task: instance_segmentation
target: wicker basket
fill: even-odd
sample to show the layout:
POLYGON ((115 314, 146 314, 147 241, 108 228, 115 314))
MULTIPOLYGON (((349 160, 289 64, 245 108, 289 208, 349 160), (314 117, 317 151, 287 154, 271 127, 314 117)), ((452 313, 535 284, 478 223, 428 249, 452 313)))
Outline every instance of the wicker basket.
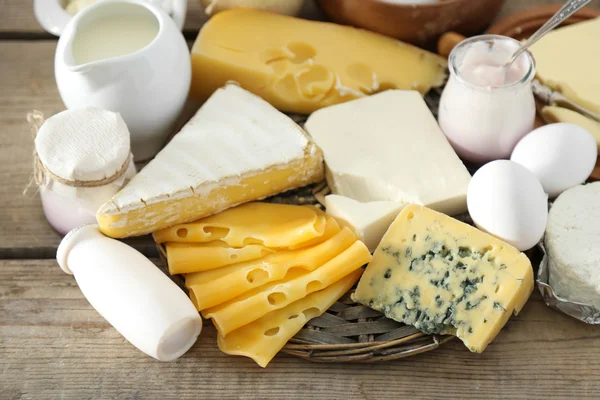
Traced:
MULTIPOLYGON (((349 298, 353 288, 321 316, 311 319, 300 332, 289 341, 281 351, 296 356, 315 362, 328 363, 350 362, 355 363, 367 363, 400 359, 436 349, 442 344, 454 338, 454 336, 427 335, 414 328, 387 318, 382 314, 374 310, 356 303, 349 298)), ((264 200, 268 202, 301 205, 312 204, 324 209, 324 196, 330 192, 327 183, 323 182, 280 194, 264 200)), ((432 113, 436 116, 442 89, 433 89, 425 96, 425 100, 432 113)), ((298 115, 289 115, 293 120, 302 126, 306 120, 306 116, 298 115)), ((167 265, 165 250, 162 246, 158 246, 163 262, 167 265)), ((178 283, 185 290, 182 279, 178 283)))

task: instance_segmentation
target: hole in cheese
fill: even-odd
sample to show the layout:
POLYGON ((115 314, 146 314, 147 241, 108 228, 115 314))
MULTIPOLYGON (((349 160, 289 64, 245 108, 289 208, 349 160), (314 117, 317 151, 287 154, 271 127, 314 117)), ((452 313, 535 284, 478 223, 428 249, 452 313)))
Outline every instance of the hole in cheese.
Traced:
POLYGON ((181 228, 177 230, 176 233, 179 238, 186 238, 188 234, 188 230, 185 228, 181 228))
POLYGON ((308 270, 300 266, 296 266, 288 269, 283 279, 286 280, 293 279, 306 274, 308 270))
POLYGON ((410 212, 407 215, 407 220, 412 220, 414 217, 414 213, 410 212))
POLYGON ((306 320, 308 320, 320 315, 321 313, 319 309, 315 307, 311 307, 311 308, 306 309, 301 313, 305 316, 306 320))
POLYGON ((267 298, 270 305, 279 305, 286 301, 286 296, 284 293, 280 292, 276 292, 269 294, 267 298))
POLYGON ((299 317, 299 315, 295 314, 288 317, 289 320, 295 319, 299 317))
POLYGON ((226 237, 229 233, 229 228, 211 227, 206 226, 202 228, 205 233, 210 237, 214 237, 214 239, 220 239, 226 237))
POLYGON ((246 246, 255 244, 264 245, 264 243, 262 240, 250 237, 246 237, 248 238, 244 238, 243 242, 243 246, 246 246))
POLYGON ((255 269, 247 273, 246 279, 249 283, 254 284, 261 284, 267 280, 269 276, 268 272, 262 269, 255 269))
POLYGON ((334 83, 332 75, 328 69, 320 65, 315 65, 306 71, 303 71, 297 75, 297 80, 303 95, 310 97, 325 93, 332 87, 334 83))
POLYGON ((309 282, 306 287, 306 290, 307 294, 310 293, 320 290, 323 288, 323 285, 321 281, 315 280, 310 282, 309 282))
POLYGON ((294 58, 291 61, 296 64, 301 64, 316 56, 316 52, 315 48, 310 45, 306 43, 300 42, 292 42, 287 45, 287 49, 294 54, 294 58))
POLYGON ((497 285, 495 289, 495 293, 499 293, 498 292, 500 289, 500 285, 497 285))
POLYGON ((238 259, 239 256, 236 254, 230 254, 230 260, 234 260, 238 259))
POLYGON ((278 334, 280 329, 279 327, 274 327, 276 328, 272 328, 264 332, 264 335, 267 336, 274 336, 278 334))

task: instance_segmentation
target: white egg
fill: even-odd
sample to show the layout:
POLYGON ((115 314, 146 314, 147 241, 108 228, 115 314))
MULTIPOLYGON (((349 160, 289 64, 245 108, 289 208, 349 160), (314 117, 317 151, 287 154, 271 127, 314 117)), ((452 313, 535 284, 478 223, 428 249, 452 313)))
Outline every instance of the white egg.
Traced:
POLYGON ((577 125, 566 123, 557 123, 541 127, 526 135, 516 146, 511 156, 511 160, 522 165, 528 169, 538 178, 547 194, 553 199, 565 190, 583 183, 591 174, 596 163, 597 155, 597 145, 593 136, 585 129, 577 125))
POLYGON ((484 165, 474 174, 468 187, 467 202, 469 213, 478 228, 512 245, 522 251, 532 248, 540 241, 545 231, 548 215, 547 196, 537 178, 526 168, 514 162, 507 160, 497 160, 484 165))

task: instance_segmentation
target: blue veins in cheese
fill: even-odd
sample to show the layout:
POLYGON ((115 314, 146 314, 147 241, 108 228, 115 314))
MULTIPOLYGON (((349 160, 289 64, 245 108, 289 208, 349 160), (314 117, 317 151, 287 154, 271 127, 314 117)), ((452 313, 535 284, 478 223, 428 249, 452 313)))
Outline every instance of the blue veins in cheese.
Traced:
POLYGON ((355 301, 382 312, 389 318, 411 325, 428 334, 452 334, 460 338, 472 352, 482 352, 497 335, 512 314, 516 314, 523 308, 533 289, 533 271, 529 259, 515 248, 473 227, 448 216, 418 205, 410 205, 405 207, 387 231, 359 283, 353 297, 355 301))

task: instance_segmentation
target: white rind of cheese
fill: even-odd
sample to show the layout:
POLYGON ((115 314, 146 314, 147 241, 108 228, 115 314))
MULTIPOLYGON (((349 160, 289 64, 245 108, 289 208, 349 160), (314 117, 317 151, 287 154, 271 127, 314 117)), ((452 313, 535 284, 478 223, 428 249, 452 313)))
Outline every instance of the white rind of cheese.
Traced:
POLYGON ((471 176, 450 145, 418 91, 389 90, 378 94, 318 110, 311 115, 305 125, 306 130, 324 153, 327 170, 327 181, 333 193, 345 196, 361 202, 384 201, 419 204, 450 215, 455 215, 466 211, 466 193, 471 176))
MULTIPOLYGON (((197 195, 207 194, 218 187, 234 185, 248 175, 269 168, 285 167, 290 162, 304 158, 306 153, 313 154, 319 151, 300 127, 284 114, 278 112, 262 99, 232 83, 217 90, 173 139, 127 186, 102 208, 102 213, 107 215, 127 212, 154 203, 197 195)), ((297 173, 310 175, 313 171, 300 171, 297 173)), ((228 199, 222 199, 225 205, 228 199)))
POLYGON ((571 301, 589 304, 600 310, 600 182, 577 186, 562 193, 553 204, 549 213, 549 220, 545 237, 545 244, 548 256, 549 283, 557 295, 571 301))
POLYGON ((360 240, 364 242, 370 252, 375 251, 386 231, 405 205, 401 203, 385 201, 379 201, 364 203, 339 195, 327 195, 325 199, 326 212, 348 226, 355 231, 360 240))

